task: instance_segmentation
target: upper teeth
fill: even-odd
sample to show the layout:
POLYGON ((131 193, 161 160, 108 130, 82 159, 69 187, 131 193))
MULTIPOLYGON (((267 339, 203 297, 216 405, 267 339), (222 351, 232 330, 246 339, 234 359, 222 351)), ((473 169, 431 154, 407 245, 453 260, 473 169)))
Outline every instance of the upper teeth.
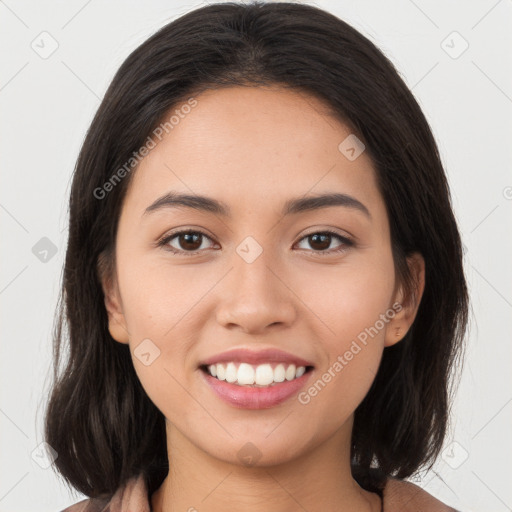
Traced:
POLYGON ((305 367, 301 366, 297 367, 293 364, 287 365, 280 363, 273 369, 271 364, 263 364, 255 366, 245 363, 239 363, 238 369, 233 361, 228 363, 221 363, 213 364, 207 367, 210 374, 220 380, 225 380, 230 383, 235 383, 239 385, 255 385, 266 386, 275 383, 283 382, 285 379, 290 381, 301 376, 305 373, 305 367))

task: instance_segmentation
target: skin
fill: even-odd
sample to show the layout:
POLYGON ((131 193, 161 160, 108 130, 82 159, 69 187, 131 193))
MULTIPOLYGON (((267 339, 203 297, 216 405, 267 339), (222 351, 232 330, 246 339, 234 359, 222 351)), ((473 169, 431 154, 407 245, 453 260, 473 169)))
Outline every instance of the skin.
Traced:
POLYGON ((415 300, 407 301, 395 273, 385 203, 377 187, 373 164, 366 152, 350 162, 337 147, 351 133, 348 127, 328 114, 326 106, 312 96, 275 87, 230 87, 197 95, 198 105, 173 128, 140 163, 123 204, 116 243, 116 273, 103 281, 111 335, 116 341, 130 345, 134 367, 146 392, 166 418, 170 473, 151 499, 154 511, 194 510, 294 511, 299 510, 380 511, 380 497, 359 487, 350 473, 350 442, 354 411, 371 387, 385 347, 400 341, 414 320, 424 287, 424 260, 418 253, 408 261, 416 280, 415 300), (206 358, 238 346, 251 349, 278 348, 309 360, 316 366, 308 385, 316 381, 364 330, 376 322, 396 301, 404 306, 306 406, 294 397, 275 407, 261 410, 246 410, 233 407, 218 398, 204 382, 197 365, 206 358), (145 208, 169 190, 207 195, 226 203, 233 210, 230 218, 182 207, 163 209, 144 215, 145 208), (354 208, 334 206, 283 217, 280 212, 286 199, 326 192, 337 192, 351 195, 368 207, 371 218, 354 208), (202 252, 190 256, 182 238, 176 236, 169 244, 184 253, 178 256, 156 245, 156 240, 176 229, 199 229, 207 234, 191 248, 202 252), (160 355, 147 367, 132 352, 147 337, 160 349, 160 355), (238 255, 236 247, 248 236, 252 236, 264 251, 250 264, 238 255), (307 236, 329 228, 356 242, 341 253, 332 252, 344 244, 334 236, 323 245, 307 236), (242 464, 236 454, 249 441, 262 455, 252 467, 242 464))

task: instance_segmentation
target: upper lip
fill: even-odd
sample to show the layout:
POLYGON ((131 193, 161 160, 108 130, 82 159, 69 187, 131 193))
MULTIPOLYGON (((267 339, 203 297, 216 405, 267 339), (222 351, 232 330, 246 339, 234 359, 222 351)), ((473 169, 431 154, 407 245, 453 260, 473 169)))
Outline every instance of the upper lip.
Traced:
POLYGON ((208 366, 213 364, 233 361, 234 362, 244 362, 255 365, 270 362, 282 362, 299 366, 313 366, 312 363, 302 358, 278 349, 251 350, 243 348, 236 348, 210 357, 201 362, 198 366, 208 366))

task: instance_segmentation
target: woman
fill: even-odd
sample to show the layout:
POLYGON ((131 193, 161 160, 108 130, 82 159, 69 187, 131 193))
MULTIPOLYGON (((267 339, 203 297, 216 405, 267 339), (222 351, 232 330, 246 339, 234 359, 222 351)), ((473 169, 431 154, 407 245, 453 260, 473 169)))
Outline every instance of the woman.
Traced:
POLYGON ((422 111, 388 59, 365 37, 336 17, 313 6, 292 3, 213 4, 195 10, 168 24, 133 52, 118 70, 92 123, 78 159, 71 190, 69 235, 60 311, 55 336, 55 384, 46 414, 46 441, 59 453, 54 466, 70 485, 91 498, 69 507, 65 512, 215 510, 228 506, 238 510, 435 511, 454 510, 405 479, 434 463, 445 439, 453 366, 463 347, 468 303, 460 237, 450 203, 448 185, 433 136, 422 111), (63 372, 58 374, 66 318, 71 351, 63 372))

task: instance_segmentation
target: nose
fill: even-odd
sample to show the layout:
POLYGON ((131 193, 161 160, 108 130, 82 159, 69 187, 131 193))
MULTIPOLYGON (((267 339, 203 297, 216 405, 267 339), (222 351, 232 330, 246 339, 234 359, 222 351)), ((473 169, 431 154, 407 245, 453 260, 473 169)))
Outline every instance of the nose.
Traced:
POLYGON ((279 269, 271 255, 263 251, 254 261, 248 262, 235 253, 233 259, 233 268, 223 281, 223 285, 219 292, 219 303, 216 310, 216 318, 218 323, 227 329, 238 329, 249 334, 260 334, 271 328, 284 328, 292 325, 297 315, 297 299, 289 283, 280 274, 279 269))

